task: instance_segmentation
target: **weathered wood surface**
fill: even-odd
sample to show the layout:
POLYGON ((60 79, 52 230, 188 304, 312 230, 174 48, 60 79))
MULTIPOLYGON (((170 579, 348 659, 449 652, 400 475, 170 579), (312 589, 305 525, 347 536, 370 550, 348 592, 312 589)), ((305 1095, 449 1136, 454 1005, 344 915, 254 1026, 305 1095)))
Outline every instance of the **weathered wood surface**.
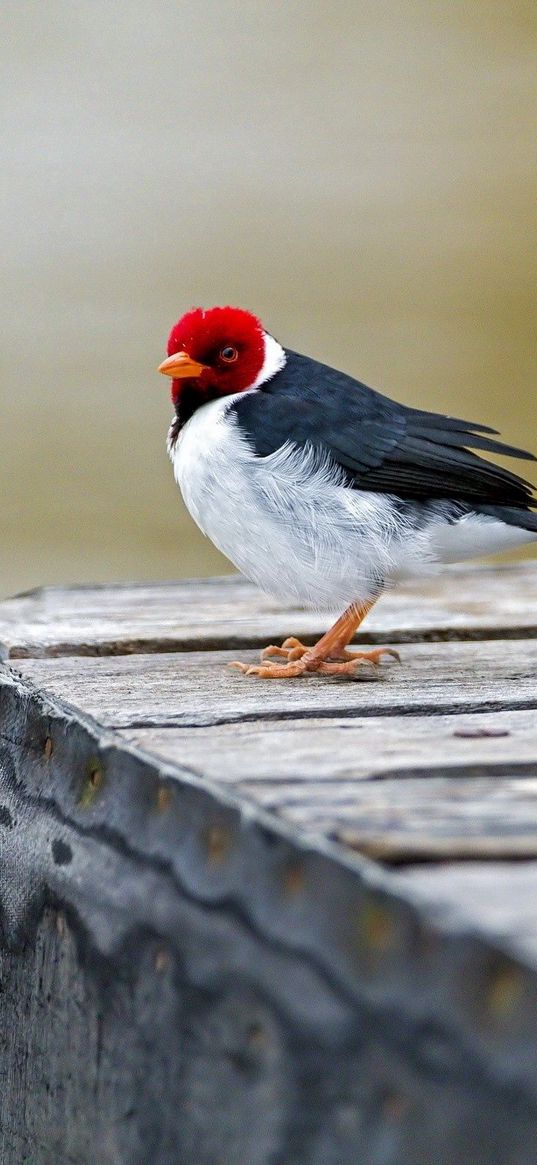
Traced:
MULTIPOLYGON (((308 717, 323 715, 382 715, 536 708, 537 641, 524 640, 411 644, 401 650, 402 664, 383 663, 380 668, 364 665, 355 678, 308 676, 298 683, 247 679, 225 665, 237 658, 237 652, 185 652, 180 655, 154 654, 141 661, 141 657, 82 658, 12 661, 17 671, 40 688, 78 706, 107 726, 118 728, 133 726, 209 725, 251 719, 263 722, 270 718, 308 717)), ((248 663, 258 660, 259 652, 249 651, 240 656, 248 663)))
MULTIPOLYGON (((225 667, 237 654, 208 649, 219 633, 220 619, 236 606, 239 622, 264 643, 265 623, 260 611, 269 602, 242 579, 208 580, 190 589, 188 585, 127 588, 43 592, 10 602, 36 631, 40 618, 59 614, 59 626, 46 623, 37 653, 42 657, 45 641, 49 658, 13 658, 12 667, 40 690, 80 708, 127 741, 202 778, 225 784, 231 791, 310 833, 324 834, 370 856, 397 862, 418 858, 537 857, 537 639, 529 638, 537 608, 536 570, 530 565, 500 569, 454 570, 433 584, 388 595, 387 626, 398 626, 397 642, 419 634, 415 613, 429 606, 436 586, 439 607, 436 631, 449 622, 451 608, 461 602, 457 639, 405 643, 401 665, 366 666, 356 679, 308 677, 297 685, 251 681, 225 667), (174 653, 148 650, 174 636, 170 619, 174 597, 183 611, 194 611, 193 589, 201 592, 199 620, 189 633, 205 650, 174 653), (100 595, 99 643, 114 643, 116 656, 94 657, 76 655, 86 617, 91 624, 100 595), (144 655, 130 653, 133 642, 140 639, 143 620, 153 636, 144 655), (493 603, 506 625, 498 623, 494 638, 480 638, 492 621, 493 603)), ((282 635, 296 628, 296 611, 280 613, 282 635)), ((312 633, 319 616, 302 614, 312 633)), ((241 657, 254 660, 258 652, 243 647, 241 657)))
MULTIPOLYGON (((396 880, 401 886, 418 893, 434 912, 437 918, 443 917, 446 921, 460 919, 460 904, 465 915, 496 945, 500 943, 537 968, 537 861, 503 862, 485 862, 477 861, 461 863, 456 861, 403 866, 396 880)), ((534 1042, 533 1053, 537 1058, 537 1049, 534 1042)))
POLYGON ((317 614, 281 610, 237 578, 158 586, 50 590, 0 603, 0 642, 6 662, 0 676, 0 1028, 15 1033, 0 1060, 1 1165, 90 1165, 273 1165, 430 1165, 535 1165, 537 1158, 537 859, 537 749, 537 569, 530 565, 450 571, 444 578, 386 596, 359 641, 401 643, 402 664, 364 670, 356 680, 312 676, 299 683, 250 680, 225 667, 232 658, 255 659, 260 646, 294 632, 312 640, 326 625, 317 614), (19 1120, 21 1105, 31 1092, 38 1107, 19 1120), (72 1070, 71 1047, 83 1063, 78 1084, 72 1070), (32 1016, 32 1046, 25 1046, 26 1016, 32 1016))
POLYGON ((16 670, 42 690, 82 708, 102 724, 121 731, 124 739, 197 775, 219 782, 304 830, 334 838, 369 855, 393 861, 416 858, 537 855, 537 640, 413 644, 403 650, 403 664, 364 669, 363 680, 309 678, 300 684, 258 683, 225 668, 233 653, 207 652, 147 656, 141 672, 137 657, 16 661, 16 670))
MULTIPOLYGON (((4 601, 0 608, 0 642, 6 655, 38 657, 44 655, 100 655, 252 646, 293 633, 311 641, 326 629, 326 616, 294 608, 283 608, 238 575, 180 583, 50 588, 4 601)), ((419 585, 403 584, 384 596, 357 637, 355 642, 408 641, 428 639, 536 637, 537 633, 537 574, 531 564, 509 567, 459 567, 419 585)))
POLYGON ((524 762, 535 763, 537 748, 537 715, 533 709, 497 713, 418 715, 308 717, 211 725, 210 734, 203 728, 121 728, 118 733, 122 738, 166 760, 171 760, 215 782, 275 787, 292 785, 299 791, 302 786, 326 788, 328 797, 341 782, 352 781, 355 794, 359 794, 363 780, 385 779, 416 773, 448 777, 454 766, 464 766, 472 774, 481 774, 492 764, 516 765, 524 762))

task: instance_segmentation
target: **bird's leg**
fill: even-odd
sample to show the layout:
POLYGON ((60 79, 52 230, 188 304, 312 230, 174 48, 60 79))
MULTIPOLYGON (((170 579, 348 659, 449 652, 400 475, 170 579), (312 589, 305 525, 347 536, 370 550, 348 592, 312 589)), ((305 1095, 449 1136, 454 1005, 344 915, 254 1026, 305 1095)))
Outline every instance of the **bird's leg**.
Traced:
POLYGON ((390 655, 399 661, 399 654, 391 648, 381 647, 365 652, 350 652, 345 649, 361 623, 376 601, 376 597, 362 604, 356 603, 347 608, 335 623, 322 637, 314 647, 306 648, 295 636, 285 640, 281 648, 270 646, 262 652, 262 660, 273 655, 283 656, 288 661, 284 664, 269 663, 258 665, 249 665, 234 661, 230 666, 237 668, 246 674, 259 676, 263 678, 290 678, 309 672, 318 672, 324 674, 352 674, 363 664, 378 664, 384 654, 390 655))

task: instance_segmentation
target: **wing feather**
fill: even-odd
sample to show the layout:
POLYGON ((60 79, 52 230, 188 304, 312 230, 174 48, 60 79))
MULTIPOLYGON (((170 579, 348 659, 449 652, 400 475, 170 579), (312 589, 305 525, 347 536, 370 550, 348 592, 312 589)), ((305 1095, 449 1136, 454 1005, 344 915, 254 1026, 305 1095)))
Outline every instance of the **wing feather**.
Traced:
POLYGON ((261 457, 288 443, 317 448, 347 471, 350 485, 356 488, 383 492, 414 499, 446 498, 527 508, 536 504, 530 483, 506 468, 475 454, 472 447, 491 454, 535 461, 534 455, 497 440, 497 431, 485 425, 403 406, 347 375, 294 353, 289 353, 286 367, 258 391, 236 399, 233 406, 243 431, 261 457))

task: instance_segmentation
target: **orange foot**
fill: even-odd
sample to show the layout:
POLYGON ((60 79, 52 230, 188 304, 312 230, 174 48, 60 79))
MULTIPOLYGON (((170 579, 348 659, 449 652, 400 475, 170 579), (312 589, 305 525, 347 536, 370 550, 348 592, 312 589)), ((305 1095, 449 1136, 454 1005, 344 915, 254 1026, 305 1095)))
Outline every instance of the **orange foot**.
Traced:
POLYGON ((365 652, 349 651, 339 644, 330 649, 330 653, 321 659, 315 649, 307 647, 294 637, 288 637, 281 646, 270 645, 261 652, 261 659, 265 660, 272 656, 284 657, 288 662, 280 665, 272 662, 259 665, 250 665, 235 661, 228 665, 248 675, 255 675, 262 678, 292 678, 310 672, 334 675, 354 675, 362 666, 371 664, 378 666, 383 655, 388 655, 400 662, 400 655, 393 648, 381 647, 365 652))
POLYGON ((251 666, 235 660, 231 665, 247 675, 254 675, 264 678, 293 678, 309 672, 333 675, 353 675, 364 665, 378 666, 383 655, 388 655, 399 661, 399 654, 393 648, 379 647, 367 652, 351 652, 346 649, 363 619, 375 602, 375 596, 361 603, 355 602, 348 607, 334 624, 313 647, 307 648, 295 637, 286 638, 281 648, 272 644, 261 653, 261 661, 274 656, 286 659, 285 665, 271 662, 251 666))
MULTIPOLYGON (((348 660, 354 662, 358 659, 378 665, 383 655, 388 655, 400 662, 399 653, 394 649, 385 646, 366 651, 351 651, 341 646, 333 647, 326 659, 332 661, 348 660)), ((302 644, 300 640, 295 637, 288 637, 281 646, 271 645, 262 650, 260 659, 264 660, 273 656, 284 657, 291 662, 301 658, 311 649, 302 644)))

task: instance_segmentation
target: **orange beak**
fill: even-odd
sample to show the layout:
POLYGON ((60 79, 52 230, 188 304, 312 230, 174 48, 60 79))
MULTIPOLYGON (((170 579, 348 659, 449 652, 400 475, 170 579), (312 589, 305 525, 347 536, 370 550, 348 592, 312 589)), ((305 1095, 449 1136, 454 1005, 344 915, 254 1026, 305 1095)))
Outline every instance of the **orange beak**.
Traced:
POLYGON ((207 366, 196 361, 191 358, 186 351, 180 351, 166 358, 158 367, 158 372, 176 379, 187 378, 197 378, 207 366))

